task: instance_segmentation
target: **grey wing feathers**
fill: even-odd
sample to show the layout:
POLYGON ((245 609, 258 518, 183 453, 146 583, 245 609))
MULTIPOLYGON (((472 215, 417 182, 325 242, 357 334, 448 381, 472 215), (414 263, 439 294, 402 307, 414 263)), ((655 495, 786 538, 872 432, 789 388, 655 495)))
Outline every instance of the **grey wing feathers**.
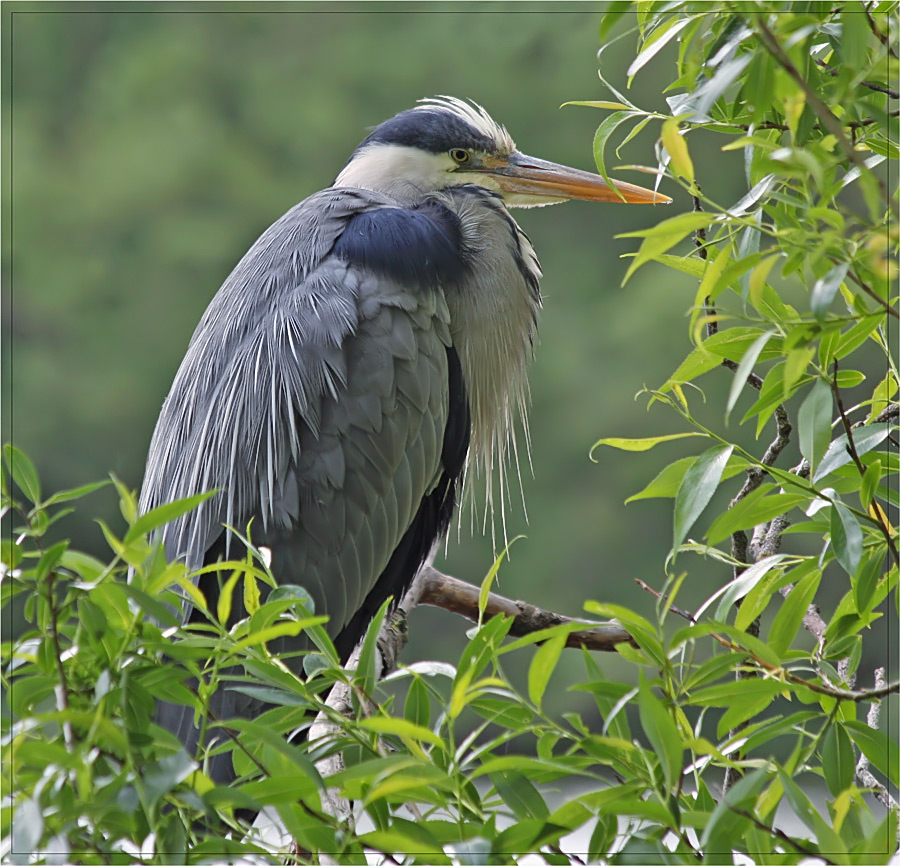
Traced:
POLYGON ((243 531, 253 516, 253 542, 270 546, 279 580, 307 586, 318 608, 333 618, 328 630, 335 635, 359 608, 440 475, 442 441, 447 419, 449 316, 441 291, 412 292, 388 278, 347 263, 328 253, 350 217, 383 204, 372 195, 328 190, 297 206, 265 232, 227 280, 200 322, 164 407, 153 438, 141 498, 141 510, 214 487, 223 490, 193 512, 165 527, 161 536, 168 558, 181 557, 193 571, 214 552, 228 555, 223 522, 243 531))

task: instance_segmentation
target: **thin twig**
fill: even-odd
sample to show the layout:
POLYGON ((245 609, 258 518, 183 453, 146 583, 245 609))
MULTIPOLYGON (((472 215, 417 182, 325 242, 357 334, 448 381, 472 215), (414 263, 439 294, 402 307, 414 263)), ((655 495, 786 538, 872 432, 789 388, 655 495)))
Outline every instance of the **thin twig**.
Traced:
POLYGON ((819 851, 807 847, 790 836, 776 826, 770 826, 761 821, 750 812, 743 810, 728 804, 726 799, 726 804, 731 811, 749 820, 759 829, 774 836, 782 841, 791 845, 800 853, 834 866, 834 862, 819 851))
MULTIPOLYGON (((860 84, 865 87, 874 91, 884 93, 894 99, 900 99, 900 93, 892 90, 882 85, 866 81, 861 81, 860 84)), ((816 64, 834 78, 840 74, 840 70, 819 59, 816 59, 816 64)))
MULTIPOLYGON (((894 317, 900 319, 900 313, 896 308, 891 306, 886 300, 882 298, 865 282, 854 273, 852 269, 848 269, 847 275, 853 282, 883 308, 885 312, 894 317)), ((829 260, 835 264, 839 263, 837 259, 829 256, 829 260)))
MULTIPOLYGON (((837 405, 840 418, 847 440, 847 449, 861 477, 865 475, 866 468, 862 463, 856 447, 853 435, 853 428, 848 419, 844 408, 840 389, 837 382, 838 368, 838 361, 835 357, 834 363, 833 376, 830 383, 837 405)), ((884 537, 896 564, 900 565, 900 553, 893 539, 892 528, 887 525, 887 520, 882 509, 878 507, 869 510, 884 537)))

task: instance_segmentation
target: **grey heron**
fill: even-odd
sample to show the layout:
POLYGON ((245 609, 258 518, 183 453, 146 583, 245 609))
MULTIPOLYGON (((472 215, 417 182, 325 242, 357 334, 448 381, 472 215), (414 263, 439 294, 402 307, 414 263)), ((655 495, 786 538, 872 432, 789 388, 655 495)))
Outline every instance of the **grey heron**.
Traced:
MULTIPOLYGON (((243 529, 252 518, 253 542, 271 551, 271 571, 281 582, 303 585, 313 598, 316 612, 330 616, 327 628, 342 659, 347 658, 375 612, 390 595, 398 599, 450 524, 464 467, 485 472, 503 462, 517 414, 524 408, 526 371, 536 332, 541 271, 532 244, 507 210, 579 199, 604 202, 651 203, 670 201, 660 193, 520 154, 508 132, 475 103, 443 97, 425 100, 376 127, 358 146, 331 186, 299 203, 267 229, 234 268, 201 318, 163 406, 151 441, 140 501, 141 511, 214 488, 220 492, 166 527, 159 536, 168 559, 183 559, 190 573, 227 555, 231 537, 224 525, 243 529)), ((200 740, 189 707, 164 704, 158 719, 193 751, 200 740)), ((232 690, 215 693, 209 708, 219 720, 258 713, 263 705, 232 690)), ((201 576, 198 586, 215 610, 216 574, 201 576)), ((210 762, 210 773, 218 783, 231 778, 230 760, 210 762)), ((281 644, 298 673, 300 643, 281 644)), ((236 592, 231 621, 246 615, 236 592)), ((186 602, 185 617, 197 617, 186 602)))

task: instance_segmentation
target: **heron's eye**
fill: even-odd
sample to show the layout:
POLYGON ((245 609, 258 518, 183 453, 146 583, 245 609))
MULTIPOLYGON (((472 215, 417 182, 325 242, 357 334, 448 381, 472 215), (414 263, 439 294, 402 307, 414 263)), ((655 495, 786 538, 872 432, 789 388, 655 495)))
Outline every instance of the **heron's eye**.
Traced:
POLYGON ((449 151, 449 154, 456 163, 461 165, 467 163, 471 157, 467 150, 460 148, 454 148, 449 151))

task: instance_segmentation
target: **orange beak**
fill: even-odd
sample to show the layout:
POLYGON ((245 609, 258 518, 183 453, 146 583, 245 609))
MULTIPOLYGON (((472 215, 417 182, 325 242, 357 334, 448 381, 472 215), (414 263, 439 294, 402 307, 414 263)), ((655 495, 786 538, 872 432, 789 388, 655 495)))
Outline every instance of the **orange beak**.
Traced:
POLYGON ((574 199, 601 202, 621 202, 637 204, 671 203, 671 197, 625 182, 613 180, 611 187, 601 176, 515 152, 503 159, 497 159, 494 164, 485 164, 478 170, 493 177, 511 205, 537 205, 574 199))

